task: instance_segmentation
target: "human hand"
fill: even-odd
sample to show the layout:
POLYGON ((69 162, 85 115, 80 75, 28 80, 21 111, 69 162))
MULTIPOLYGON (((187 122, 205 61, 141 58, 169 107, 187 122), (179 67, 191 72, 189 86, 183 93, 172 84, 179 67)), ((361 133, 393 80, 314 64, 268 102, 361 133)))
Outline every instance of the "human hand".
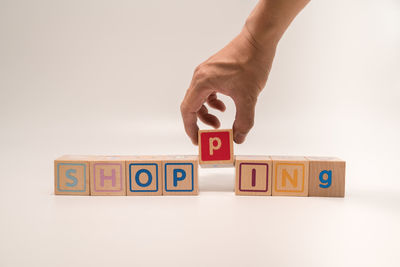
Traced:
POLYGON ((197 118, 199 118, 202 122, 215 128, 220 128, 220 121, 216 116, 209 113, 205 103, 210 107, 223 112, 226 108, 225 104, 217 98, 217 92, 231 97, 235 104, 236 108, 236 113, 235 120, 233 124, 233 138, 235 142, 239 144, 244 142, 246 136, 254 124, 255 108, 258 96, 264 87, 266 83, 275 53, 276 46, 276 42, 272 41, 261 46, 259 46, 248 29, 245 26, 241 33, 226 46, 221 50, 201 64, 196 68, 189 88, 181 105, 181 112, 186 133, 194 144, 198 145, 198 131, 197 118))

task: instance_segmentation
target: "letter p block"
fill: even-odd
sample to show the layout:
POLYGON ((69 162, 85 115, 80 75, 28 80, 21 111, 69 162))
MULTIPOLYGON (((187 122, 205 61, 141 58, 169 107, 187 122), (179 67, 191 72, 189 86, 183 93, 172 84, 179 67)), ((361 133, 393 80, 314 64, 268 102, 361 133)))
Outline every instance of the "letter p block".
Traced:
POLYGON ((164 175, 163 184, 164 186, 163 191, 163 195, 198 195, 198 156, 167 156, 163 161, 163 177, 164 175))
POLYGON ((225 130, 201 130, 198 132, 200 165, 203 167, 228 167, 233 166, 234 162, 233 149, 233 134, 231 129, 227 129, 225 130))

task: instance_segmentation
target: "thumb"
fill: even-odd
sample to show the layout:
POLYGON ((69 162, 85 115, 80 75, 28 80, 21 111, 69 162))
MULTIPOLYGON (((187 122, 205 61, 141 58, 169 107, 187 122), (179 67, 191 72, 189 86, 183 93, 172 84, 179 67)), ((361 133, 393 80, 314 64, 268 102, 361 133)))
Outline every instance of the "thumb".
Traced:
POLYGON ((255 108, 256 102, 256 98, 246 97, 235 100, 236 112, 235 120, 233 126, 233 134, 234 140, 238 145, 244 142, 246 137, 248 133, 254 125, 255 108))

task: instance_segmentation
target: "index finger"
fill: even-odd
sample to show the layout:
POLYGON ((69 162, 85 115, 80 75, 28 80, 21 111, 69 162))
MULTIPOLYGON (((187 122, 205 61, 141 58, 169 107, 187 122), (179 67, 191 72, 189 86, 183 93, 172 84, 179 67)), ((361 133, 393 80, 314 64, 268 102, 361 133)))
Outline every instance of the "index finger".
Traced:
POLYGON ((185 130, 187 134, 190 138, 193 144, 198 145, 198 131, 199 129, 197 123, 197 113, 206 101, 208 96, 211 91, 206 88, 194 88, 192 87, 187 90, 184 99, 181 104, 181 113, 184 125, 185 130))

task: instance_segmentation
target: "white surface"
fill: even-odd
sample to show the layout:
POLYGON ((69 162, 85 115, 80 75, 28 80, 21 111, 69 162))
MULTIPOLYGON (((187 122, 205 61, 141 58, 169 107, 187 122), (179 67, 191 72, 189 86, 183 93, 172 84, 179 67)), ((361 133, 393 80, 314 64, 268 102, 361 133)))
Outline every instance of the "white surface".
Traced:
MULTIPOLYGON (((347 161, 347 198, 238 197, 233 194, 233 169, 200 170, 200 195, 196 197, 61 197, 53 195, 53 159, 62 154, 197 154, 184 133, 179 112, 179 104, 189 83, 194 67, 220 48, 238 32, 255 1, 216 1, 0 1, 0 234, 0 266, 207 266, 399 266, 400 212, 399 142, 400 52, 400 6, 398 1, 313 1, 295 21, 281 41, 268 84, 258 102, 256 124, 245 144, 235 147, 235 154, 337 155, 347 161)), ((221 114, 224 129, 230 127, 234 116, 232 101, 228 100, 227 114, 221 114)))

